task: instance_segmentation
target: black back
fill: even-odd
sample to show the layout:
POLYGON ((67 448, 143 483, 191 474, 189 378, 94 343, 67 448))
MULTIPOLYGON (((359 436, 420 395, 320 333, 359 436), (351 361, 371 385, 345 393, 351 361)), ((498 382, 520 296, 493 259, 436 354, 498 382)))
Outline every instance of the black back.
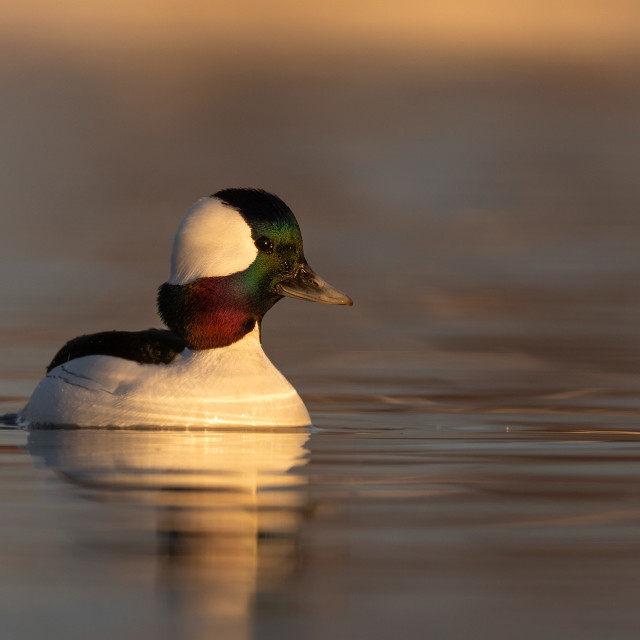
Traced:
POLYGON ((186 347, 186 343, 181 338, 166 330, 149 329, 144 331, 135 332, 117 331, 110 331, 80 336, 71 340, 64 345, 55 356, 47 368, 47 373, 56 367, 77 358, 92 355, 108 355, 134 361, 143 364, 169 364, 186 347))

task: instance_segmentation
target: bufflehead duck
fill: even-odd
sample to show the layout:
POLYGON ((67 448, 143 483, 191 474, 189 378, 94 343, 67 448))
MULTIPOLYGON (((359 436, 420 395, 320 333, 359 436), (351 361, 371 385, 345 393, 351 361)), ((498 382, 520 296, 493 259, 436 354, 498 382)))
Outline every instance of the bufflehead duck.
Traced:
POLYGON ((158 312, 169 330, 130 332, 115 331, 82 336, 65 344, 52 360, 43 379, 16 420, 23 426, 52 425, 101 426, 207 426, 216 425, 305 426, 311 423, 306 407, 292 386, 268 359, 261 348, 260 327, 263 316, 283 296, 338 305, 352 305, 351 298, 331 287, 311 270, 304 256, 301 232, 293 213, 281 199, 260 189, 224 189, 193 204, 181 222, 173 242, 170 278, 158 290, 158 312))

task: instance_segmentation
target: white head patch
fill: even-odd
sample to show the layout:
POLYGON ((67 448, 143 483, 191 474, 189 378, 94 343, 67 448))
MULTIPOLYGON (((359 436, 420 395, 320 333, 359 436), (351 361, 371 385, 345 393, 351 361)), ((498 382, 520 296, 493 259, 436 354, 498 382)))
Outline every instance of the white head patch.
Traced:
POLYGON ((233 208, 225 204, 217 198, 205 197, 196 202, 187 212, 178 229, 173 243, 169 284, 187 284, 199 278, 225 276, 244 270, 253 263, 258 253, 251 236, 251 229, 241 215, 233 208))

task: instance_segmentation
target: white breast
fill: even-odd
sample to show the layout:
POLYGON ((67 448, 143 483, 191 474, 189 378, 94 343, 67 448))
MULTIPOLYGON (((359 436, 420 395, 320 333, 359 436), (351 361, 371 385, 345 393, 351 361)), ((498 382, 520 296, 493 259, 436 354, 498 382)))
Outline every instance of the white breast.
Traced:
POLYGON ((197 351, 184 350, 170 365, 147 365, 109 356, 86 356, 56 367, 40 383, 20 415, 21 422, 26 425, 43 424, 91 426, 197 426, 228 425, 279 426, 305 426, 310 424, 310 417, 297 392, 267 358, 260 345, 258 328, 241 340, 225 348, 197 351))

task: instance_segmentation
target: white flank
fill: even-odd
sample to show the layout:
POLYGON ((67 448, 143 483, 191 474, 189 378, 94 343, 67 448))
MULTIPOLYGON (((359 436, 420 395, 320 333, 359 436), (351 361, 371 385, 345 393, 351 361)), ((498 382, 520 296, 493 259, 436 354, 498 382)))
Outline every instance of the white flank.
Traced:
POLYGON ((311 418, 297 392, 267 358, 260 344, 259 329, 255 328, 252 332, 228 347, 198 351, 185 350, 169 365, 142 364, 109 356, 89 356, 78 358, 55 368, 41 381, 19 418, 23 425, 135 426, 189 426, 210 427, 218 425, 284 426, 308 426, 311 418))
POLYGON ((196 202, 187 212, 178 229, 173 243, 169 284, 184 285, 202 277, 214 277, 225 276, 244 270, 253 263, 258 253, 251 236, 251 229, 239 213, 232 207, 226 205, 217 198, 205 197, 196 202))

